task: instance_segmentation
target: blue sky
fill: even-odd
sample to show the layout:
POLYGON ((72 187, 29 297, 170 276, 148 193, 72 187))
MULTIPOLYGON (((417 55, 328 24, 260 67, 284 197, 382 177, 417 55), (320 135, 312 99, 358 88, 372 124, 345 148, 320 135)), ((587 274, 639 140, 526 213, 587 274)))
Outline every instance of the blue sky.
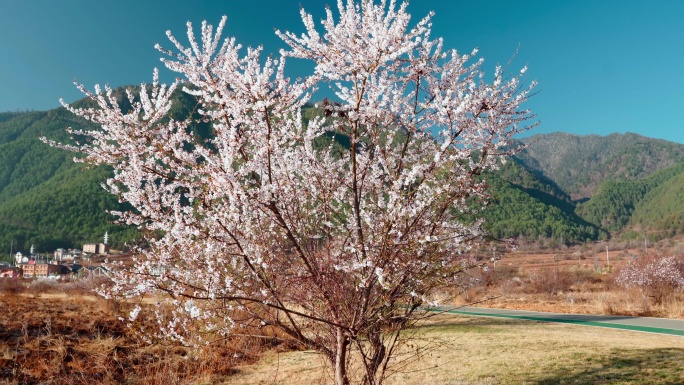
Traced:
MULTIPOLYGON (((485 60, 485 69, 491 72, 497 63, 505 64, 519 46, 519 52, 512 64, 512 70, 529 65, 527 80, 539 80, 538 94, 528 103, 542 124, 530 134, 560 131, 584 135, 630 132, 684 143, 684 51, 684 1, 536 1, 520 2, 491 0, 484 2, 414 0, 408 8, 416 20, 434 9, 433 37, 444 36, 446 47, 466 52, 477 46, 485 60)), ((189 20, 198 25, 204 19, 216 25, 222 15, 229 15, 225 35, 235 36, 245 45, 264 45, 266 52, 277 52, 283 45, 273 33, 275 28, 299 33, 303 31, 299 15, 300 4, 319 20, 326 4, 334 4, 336 0, 186 1, 96 1, 0 0, 0 111, 43 110, 57 107, 59 97, 72 101, 82 97, 72 84, 75 79, 91 88, 96 83, 117 86, 151 81, 152 68, 161 66, 154 43, 170 47, 164 32, 169 28, 182 40, 185 36, 185 22, 189 20)), ((305 71, 295 67, 293 73, 305 71)))

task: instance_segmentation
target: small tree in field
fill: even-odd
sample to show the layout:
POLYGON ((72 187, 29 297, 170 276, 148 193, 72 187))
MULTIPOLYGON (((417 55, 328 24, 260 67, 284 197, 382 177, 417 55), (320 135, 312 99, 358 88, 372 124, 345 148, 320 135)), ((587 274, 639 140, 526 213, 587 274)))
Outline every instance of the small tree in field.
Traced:
POLYGON ((636 260, 630 261, 619 273, 615 282, 624 287, 638 287, 647 295, 653 298, 655 303, 661 303, 667 298, 676 292, 684 290, 684 262, 678 259, 674 256, 669 256, 647 255, 636 260))
POLYGON ((260 59, 261 48, 242 50, 233 38, 220 41, 225 17, 216 30, 203 22, 199 39, 188 22, 189 48, 167 33, 177 51, 158 49, 169 57, 162 62, 182 77, 168 87, 158 84, 156 70, 152 87, 143 85, 139 94, 127 93, 131 108, 122 110, 112 89, 89 91, 78 85, 97 107, 68 110, 100 125, 101 130, 72 132, 85 139, 76 146, 62 146, 85 154, 76 161, 113 166, 114 174, 105 187, 136 210, 117 214, 126 222, 160 235, 149 240, 150 248, 140 249, 134 269, 118 269, 112 294, 168 293, 173 311, 157 311, 160 335, 197 345, 250 321, 277 327, 306 348, 318 350, 330 361, 337 385, 357 380, 369 384, 381 384, 404 329, 426 313, 421 309, 435 289, 447 285, 472 262, 463 254, 482 233, 481 223, 462 220, 473 215, 471 202, 486 203, 486 186, 479 174, 496 167, 500 159, 513 151, 502 149, 532 115, 520 107, 532 88, 521 89, 521 73, 507 78, 498 66, 490 83, 484 82, 480 60, 468 65, 471 56, 443 50, 442 40, 430 38, 430 15, 411 27, 405 4, 338 1, 339 18, 329 8, 320 33, 310 15, 301 10, 306 33, 276 32, 290 48, 275 58, 260 59), (197 98, 201 119, 212 124, 209 139, 201 139, 189 129, 192 120, 178 121, 168 116, 172 94, 178 87, 197 98), (331 87, 337 101, 321 103, 319 116, 304 122, 301 110, 318 87, 331 87), (286 58, 308 59, 316 65, 312 75, 292 81, 284 74, 286 58), (349 371, 352 361, 359 365, 353 376, 349 371))

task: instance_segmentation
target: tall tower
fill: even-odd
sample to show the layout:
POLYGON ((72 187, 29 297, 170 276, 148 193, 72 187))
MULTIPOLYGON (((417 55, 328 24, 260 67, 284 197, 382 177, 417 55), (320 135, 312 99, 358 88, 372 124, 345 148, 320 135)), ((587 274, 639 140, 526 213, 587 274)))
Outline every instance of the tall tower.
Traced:
POLYGON ((108 237, 108 232, 105 232, 104 238, 104 242, 102 242, 106 245, 108 244, 109 236, 108 237))
POLYGON ((34 246, 33 243, 30 249, 30 255, 33 255, 34 253, 34 246))

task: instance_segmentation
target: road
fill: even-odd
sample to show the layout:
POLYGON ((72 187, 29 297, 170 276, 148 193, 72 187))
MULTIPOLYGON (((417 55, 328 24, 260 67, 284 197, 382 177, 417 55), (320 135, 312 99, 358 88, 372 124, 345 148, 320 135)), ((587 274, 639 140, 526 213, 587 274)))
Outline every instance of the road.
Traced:
POLYGON ((457 314, 518 319, 549 322, 564 323, 580 325, 611 328, 644 332, 684 336, 684 320, 646 317, 637 317, 602 315, 570 314, 542 312, 474 307, 450 307, 443 306, 431 310, 457 314))

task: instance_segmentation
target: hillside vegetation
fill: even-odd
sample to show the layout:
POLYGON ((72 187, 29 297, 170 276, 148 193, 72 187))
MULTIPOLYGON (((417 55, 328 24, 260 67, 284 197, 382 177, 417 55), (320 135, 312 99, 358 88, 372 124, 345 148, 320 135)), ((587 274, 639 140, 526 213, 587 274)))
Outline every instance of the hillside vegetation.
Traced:
POLYGON ((70 140, 64 129, 69 126, 76 128, 88 127, 87 123, 76 118, 62 107, 48 112, 0 113, 0 248, 2 254, 9 253, 10 249, 26 251, 33 245, 39 250, 46 251, 61 247, 80 247, 83 243, 99 241, 105 232, 109 232, 113 244, 118 247, 135 235, 131 230, 112 224, 113 218, 104 211, 122 208, 115 197, 105 194, 100 185, 105 179, 107 171, 100 167, 86 169, 83 165, 72 162, 74 154, 48 146, 38 139, 43 135, 59 141, 70 140))
POLYGON ((530 239, 549 238, 561 243, 578 242, 607 237, 607 233, 598 226, 588 222, 574 213, 574 205, 567 195, 555 186, 553 182, 536 176, 517 161, 509 162, 496 174, 490 176, 488 180, 492 188, 493 202, 484 212, 485 226, 492 236, 496 238, 515 238, 522 237, 530 239))
MULTIPOLYGON (((568 243, 608 238, 610 233, 629 236, 648 231, 663 238, 684 232, 684 197, 681 193, 684 181, 684 145, 647 138, 634 134, 615 134, 604 137, 592 135, 584 137, 561 133, 531 136, 520 141, 527 147, 495 173, 487 176, 491 187, 492 205, 482 213, 487 228, 493 238, 520 238, 568 243)), ((139 236, 135 229, 118 226, 106 211, 123 209, 116 198, 106 193, 100 185, 112 172, 102 167, 87 168, 72 161, 74 154, 45 145, 38 139, 43 136, 59 141, 70 140, 64 128, 95 128, 62 108, 41 112, 0 112, 0 254, 8 255, 10 249, 26 251, 34 244, 37 250, 50 251, 59 247, 80 247, 83 243, 99 241, 106 231, 115 247, 120 247, 139 236)), ((194 97, 178 92, 170 115, 175 119, 186 119, 196 109, 194 97)), ((331 133, 317 141, 318 146, 336 146, 343 152, 349 145, 349 138, 331 133)), ((199 121, 190 128, 203 138, 211 138, 211 127, 199 121)), ((308 105, 302 115, 305 121, 322 114, 324 110, 308 105)), ((79 101, 74 104, 82 106, 88 101, 79 101)))
POLYGON ((665 238, 684 233, 684 169, 677 174, 648 192, 635 208, 629 224, 632 229, 652 232, 654 234, 651 238, 665 238))
MULTIPOLYGON (((667 169, 659 171, 642 179, 622 181, 607 181, 600 185, 595 194, 586 202, 578 205, 577 212, 580 216, 589 222, 612 231, 622 230, 631 221, 636 207, 642 207, 639 217, 644 216, 643 211, 649 212, 655 200, 674 212, 683 206, 676 206, 672 200, 676 196, 676 192, 662 190, 665 184, 671 185, 672 180, 684 173, 684 162, 667 169), (656 197, 643 200, 653 190, 661 191, 656 197)), ((648 225, 648 221, 643 221, 643 225, 648 225)), ((683 186, 680 181, 679 186, 683 186)))
POLYGON ((528 147, 517 156, 527 167, 553 181, 576 201, 591 197, 601 183, 607 180, 636 180, 647 176, 655 172, 672 166, 684 158, 684 145, 645 137, 633 133, 621 134, 613 134, 603 137, 595 135, 581 136, 564 133, 552 133, 532 136, 521 140, 528 147))

